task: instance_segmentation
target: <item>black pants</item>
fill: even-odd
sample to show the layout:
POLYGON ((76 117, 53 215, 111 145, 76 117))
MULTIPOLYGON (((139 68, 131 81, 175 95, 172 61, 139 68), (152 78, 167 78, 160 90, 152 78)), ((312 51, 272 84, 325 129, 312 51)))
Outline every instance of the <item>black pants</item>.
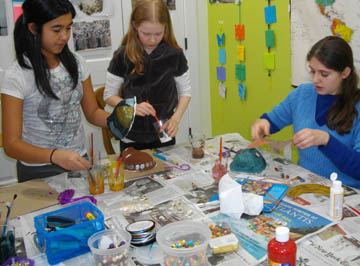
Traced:
MULTIPOLYGON (((70 171, 65 169, 57 165, 53 164, 49 165, 37 166, 28 166, 23 164, 19 161, 17 161, 17 171, 18 181, 19 183, 39 178, 44 178, 54 176, 65 172, 72 172, 70 171)), ((88 160, 90 159, 86 153, 83 157, 88 160)))
POLYGON ((172 138, 172 140, 164 143, 161 143, 160 140, 156 142, 148 143, 143 143, 133 142, 127 143, 120 141, 120 150, 121 152, 125 149, 129 147, 132 147, 138 150, 148 149, 152 149, 157 148, 164 147, 172 145, 175 145, 176 141, 175 138, 172 138))
POLYGON ((57 165, 51 164, 53 165, 33 166, 28 166, 23 164, 19 161, 17 161, 17 171, 18 181, 19 183, 31 180, 33 179, 42 178, 53 176, 66 172, 67 170, 57 165))

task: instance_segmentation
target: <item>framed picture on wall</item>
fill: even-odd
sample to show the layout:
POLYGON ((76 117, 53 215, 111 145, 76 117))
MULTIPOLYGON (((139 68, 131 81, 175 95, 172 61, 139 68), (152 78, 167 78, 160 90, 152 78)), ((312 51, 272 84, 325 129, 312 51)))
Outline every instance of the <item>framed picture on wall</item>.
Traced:
POLYGON ((112 0, 70 0, 74 6, 76 10, 77 14, 77 18, 81 18, 89 16, 100 16, 105 17, 112 16, 113 14, 112 0))
POLYGON ((74 47, 75 51, 80 51, 92 49, 107 48, 111 48, 111 42, 110 21, 108 20, 96 20, 88 22, 86 21, 80 22, 73 22, 73 37, 74 47))

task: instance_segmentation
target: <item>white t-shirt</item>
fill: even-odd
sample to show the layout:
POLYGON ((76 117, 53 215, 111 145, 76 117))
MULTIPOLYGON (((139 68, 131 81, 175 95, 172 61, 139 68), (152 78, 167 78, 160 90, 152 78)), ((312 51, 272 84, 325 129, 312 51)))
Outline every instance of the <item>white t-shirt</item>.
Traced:
MULTIPOLYGON (((40 93, 36 85, 33 69, 22 69, 16 60, 6 71, 4 77, 0 90, 0 93, 9 95, 23 100, 23 123, 22 140, 35 146, 53 149, 70 150, 75 151, 82 155, 86 154, 85 143, 85 137, 81 114, 81 107, 80 102, 83 95, 83 91, 82 82, 86 80, 89 76, 89 72, 82 57, 78 54, 74 54, 78 63, 79 79, 76 89, 72 89, 72 84, 71 77, 62 64, 55 68, 50 70, 50 85, 59 100, 53 99, 40 93)), ((30 166, 36 164, 26 164, 30 166)))

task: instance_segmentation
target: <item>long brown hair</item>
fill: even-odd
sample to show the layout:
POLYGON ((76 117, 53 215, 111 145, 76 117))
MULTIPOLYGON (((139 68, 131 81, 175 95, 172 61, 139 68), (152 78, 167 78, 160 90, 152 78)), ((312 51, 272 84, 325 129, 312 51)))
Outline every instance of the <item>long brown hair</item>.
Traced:
POLYGON ((145 22, 152 22, 159 23, 165 26, 163 41, 169 45, 175 48, 181 49, 177 43, 173 30, 171 19, 167 5, 165 4, 163 0, 141 0, 136 2, 133 8, 132 13, 130 19, 129 28, 127 32, 122 41, 121 46, 125 46, 125 53, 131 62, 135 65, 132 73, 142 74, 144 70, 144 62, 143 55, 144 49, 138 36, 137 32, 137 28, 141 23, 145 22))
POLYGON ((360 91, 358 87, 358 81, 359 79, 354 66, 352 49, 348 43, 341 38, 333 36, 328 36, 317 42, 311 49, 307 55, 307 60, 309 61, 314 57, 325 66, 330 69, 340 72, 344 71, 346 67, 349 67, 351 71, 348 77, 343 80, 341 86, 340 93, 335 101, 329 110, 326 123, 329 128, 336 131, 338 134, 343 135, 350 132, 355 118, 359 116, 356 106, 357 103, 360 99, 360 91))

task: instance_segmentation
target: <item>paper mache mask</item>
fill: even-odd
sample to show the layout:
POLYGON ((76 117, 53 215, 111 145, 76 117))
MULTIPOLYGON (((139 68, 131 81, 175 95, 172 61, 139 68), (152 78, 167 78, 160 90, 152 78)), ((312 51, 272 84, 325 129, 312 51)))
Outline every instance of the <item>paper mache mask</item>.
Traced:
POLYGON ((250 149, 242 149, 238 151, 234 159, 231 163, 230 165, 230 169, 232 172, 239 173, 258 173, 262 172, 265 168, 266 164, 265 160, 260 152, 254 148, 250 149))
POLYGON ((123 100, 117 104, 112 113, 107 119, 108 128, 114 137, 119 140, 125 138, 130 131, 133 124, 135 118, 136 106, 136 97, 128 98, 123 100))

